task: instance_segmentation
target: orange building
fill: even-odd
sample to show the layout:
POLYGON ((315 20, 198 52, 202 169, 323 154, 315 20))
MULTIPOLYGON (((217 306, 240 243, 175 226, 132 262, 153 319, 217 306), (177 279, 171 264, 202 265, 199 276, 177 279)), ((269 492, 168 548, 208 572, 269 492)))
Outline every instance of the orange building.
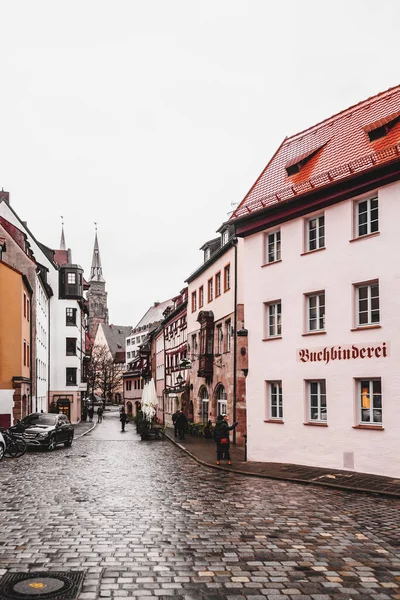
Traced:
POLYGON ((19 271, 0 261, 0 426, 8 427, 31 412, 31 337, 32 307, 31 302, 32 290, 26 277, 19 271))

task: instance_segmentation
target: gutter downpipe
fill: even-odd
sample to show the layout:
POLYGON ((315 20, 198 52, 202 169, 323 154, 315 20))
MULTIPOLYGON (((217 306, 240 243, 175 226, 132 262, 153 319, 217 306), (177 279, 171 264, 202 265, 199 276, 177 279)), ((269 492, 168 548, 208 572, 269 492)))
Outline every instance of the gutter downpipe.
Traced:
MULTIPOLYGON (((238 270, 237 259, 237 244, 238 242, 236 237, 236 241, 234 247, 234 277, 235 281, 234 286, 234 349, 234 356, 233 367, 234 371, 233 376, 233 422, 236 422, 237 387, 237 290, 238 286, 237 281, 237 274, 238 270)), ((236 445, 236 427, 233 430, 233 444, 236 445)))

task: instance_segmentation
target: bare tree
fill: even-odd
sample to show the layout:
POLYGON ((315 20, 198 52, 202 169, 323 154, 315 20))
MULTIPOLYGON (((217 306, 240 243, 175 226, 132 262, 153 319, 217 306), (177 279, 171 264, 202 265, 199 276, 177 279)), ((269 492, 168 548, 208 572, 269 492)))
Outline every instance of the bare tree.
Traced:
POLYGON ((111 398, 116 390, 120 388, 123 379, 121 370, 119 366, 114 360, 107 347, 103 345, 96 344, 91 347, 90 352, 90 357, 87 366, 87 378, 89 397, 92 397, 97 389, 103 398, 111 398))

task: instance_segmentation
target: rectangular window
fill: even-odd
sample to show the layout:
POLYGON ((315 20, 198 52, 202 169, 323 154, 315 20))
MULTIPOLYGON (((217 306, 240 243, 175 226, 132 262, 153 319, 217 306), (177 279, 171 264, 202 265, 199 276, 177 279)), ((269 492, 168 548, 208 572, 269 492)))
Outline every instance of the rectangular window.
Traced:
POLYGON ((77 342, 76 338, 66 338, 66 355, 69 356, 76 356, 77 342))
POLYGON ((76 325, 76 317, 77 309, 71 308, 66 308, 66 325, 68 326, 72 326, 76 325))
POLYGON ((325 292, 318 292, 320 293, 309 295, 307 297, 307 332, 320 331, 325 331, 325 292))
POLYGON ((24 341, 24 345, 23 358, 23 363, 25 367, 27 364, 26 356, 27 352, 27 345, 25 339, 24 341))
POLYGON ((26 318, 27 313, 27 309, 26 305, 27 301, 27 297, 25 293, 24 294, 24 317, 26 318))
POLYGON ((26 346, 26 365, 29 369, 30 365, 30 347, 28 343, 26 346))
POLYGON ((232 332, 231 321, 229 320, 225 322, 226 336, 226 352, 230 352, 231 350, 231 338, 232 332))
POLYGON ((382 425, 382 402, 381 381, 380 377, 375 379, 365 379, 357 381, 358 388, 357 392, 358 400, 359 423, 365 425, 382 425))
POLYGON ((222 354, 223 350, 223 337, 222 324, 221 324, 217 326, 217 354, 222 354))
POLYGON ((192 294, 192 312, 195 312, 197 309, 197 293, 195 290, 192 294))
POLYGON ((231 283, 230 280, 230 264, 224 267, 224 290, 225 292, 229 290, 230 288, 231 283))
POLYGON ((216 297, 220 296, 221 294, 221 272, 218 272, 215 276, 215 293, 216 297))
POLYGON ((213 279, 209 279, 208 282, 208 302, 211 302, 213 299, 213 279))
POLYGON ((126 383, 126 390, 129 391, 131 390, 132 384, 131 380, 127 380, 126 383))
POLYGON ((74 273, 69 272, 68 274, 67 272, 67 283, 70 284, 75 285, 76 283, 76 274, 74 273))
POLYGON ((309 422, 327 422, 327 412, 326 389, 326 383, 324 379, 319 381, 308 381, 308 406, 309 422))
POLYGON ((370 284, 356 286, 357 319, 357 326, 375 325, 380 323, 379 288, 379 282, 377 281, 370 284))
POLYGON ((269 338, 274 337, 281 336, 282 331, 281 326, 281 301, 277 301, 272 303, 265 303, 266 315, 266 335, 265 337, 269 338))
POLYGON ((30 301, 27 297, 26 304, 26 316, 28 323, 30 320, 30 301))
POLYGON ((269 382, 269 415, 268 415, 270 419, 276 419, 280 420, 283 419, 283 405, 282 388, 282 384, 281 380, 276 382, 269 382))
POLYGON ((281 260, 281 234, 280 230, 271 233, 266 235, 266 263, 272 263, 281 260))
POLYGON ((66 368, 66 385, 69 386, 73 386, 77 385, 77 368, 66 368))
POLYGON ((325 232, 324 215, 314 217, 308 220, 307 225, 307 251, 311 251, 326 247, 325 246, 325 232))
POLYGON ((357 203, 357 237, 361 237, 379 231, 378 206, 378 198, 374 196, 374 198, 363 200, 357 203))
POLYGON ((130 346, 131 342, 130 338, 127 338, 127 346, 130 346))
POLYGON ((193 358, 196 358, 197 350, 197 336, 198 335, 194 334, 192 336, 192 352, 193 358))

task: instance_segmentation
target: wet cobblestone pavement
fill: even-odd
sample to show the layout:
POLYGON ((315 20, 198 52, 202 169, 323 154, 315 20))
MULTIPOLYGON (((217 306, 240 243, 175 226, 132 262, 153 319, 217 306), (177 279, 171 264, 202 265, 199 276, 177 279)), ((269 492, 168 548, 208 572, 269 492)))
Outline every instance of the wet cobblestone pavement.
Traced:
POLYGON ((119 430, 117 415, 110 415, 91 432, 75 441, 70 449, 59 447, 54 453, 30 452, 20 459, 0 462, 0 575, 10 571, 86 571, 80 599, 157 597, 193 600, 256 600, 268 598, 272 600, 351 600, 400 600, 400 504, 398 500, 243 476, 209 469, 198 464, 169 442, 141 442, 132 424, 124 435, 119 430))

